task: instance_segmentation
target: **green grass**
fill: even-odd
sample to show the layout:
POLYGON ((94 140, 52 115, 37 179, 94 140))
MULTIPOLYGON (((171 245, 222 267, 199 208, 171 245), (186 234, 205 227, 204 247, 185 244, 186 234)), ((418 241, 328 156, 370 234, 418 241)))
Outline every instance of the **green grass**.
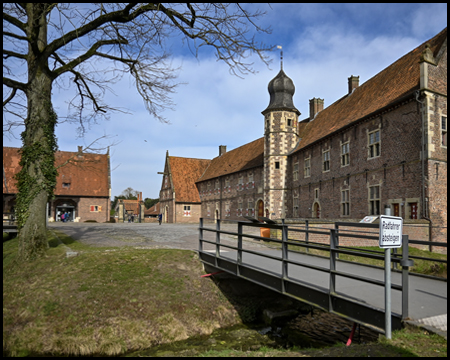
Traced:
POLYGON ((193 335, 209 333, 217 327, 233 325, 239 321, 239 316, 210 279, 199 278, 203 273, 201 265, 194 252, 185 250, 114 248, 93 248, 74 241, 60 232, 58 237, 73 250, 79 252, 79 256, 66 258, 66 248, 59 244, 53 233, 49 232, 50 247, 45 257, 30 263, 18 263, 16 257, 18 247, 17 238, 3 243, 3 349, 13 356, 30 354, 87 355, 99 354, 114 355, 150 347, 162 343, 184 339, 193 335), (194 303, 202 306, 192 307, 194 303))

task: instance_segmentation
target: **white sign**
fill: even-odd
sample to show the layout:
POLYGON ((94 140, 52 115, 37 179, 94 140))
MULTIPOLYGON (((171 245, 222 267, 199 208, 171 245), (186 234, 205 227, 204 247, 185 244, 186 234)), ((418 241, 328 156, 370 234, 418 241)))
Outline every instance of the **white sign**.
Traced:
POLYGON ((380 216, 379 231, 379 248, 397 248, 401 247, 402 243, 402 229, 403 219, 400 217, 382 215, 380 216))
POLYGON ((359 222, 362 223, 372 223, 379 217, 377 216, 366 216, 359 222))

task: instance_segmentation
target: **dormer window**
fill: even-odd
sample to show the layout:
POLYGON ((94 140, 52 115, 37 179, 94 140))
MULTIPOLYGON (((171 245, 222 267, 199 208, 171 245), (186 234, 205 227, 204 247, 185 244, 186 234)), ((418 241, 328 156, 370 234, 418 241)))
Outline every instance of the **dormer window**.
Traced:
POLYGON ((67 182, 63 182, 62 184, 62 188, 69 189, 70 189, 71 183, 67 182))

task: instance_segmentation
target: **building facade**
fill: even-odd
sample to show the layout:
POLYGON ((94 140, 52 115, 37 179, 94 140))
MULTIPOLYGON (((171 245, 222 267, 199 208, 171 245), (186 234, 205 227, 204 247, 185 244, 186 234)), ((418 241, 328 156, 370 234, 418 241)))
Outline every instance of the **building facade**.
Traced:
MULTIPOLYGON (((110 220, 110 200, 111 186, 109 149, 106 154, 95 154, 83 152, 80 145, 77 152, 56 151, 55 156, 55 165, 58 171, 57 182, 54 192, 54 198, 47 205, 47 215, 49 221, 61 221, 61 215, 64 213, 68 215, 68 221, 81 222, 88 221, 105 222, 110 220)), ((17 190, 17 183, 14 177, 20 170, 19 163, 20 159, 19 148, 3 147, 3 215, 14 213, 17 190)))
POLYGON ((209 164, 210 160, 176 157, 170 156, 167 150, 164 171, 158 174, 163 174, 163 179, 159 197, 160 201, 159 206, 160 211, 163 216, 161 220, 165 223, 198 223, 201 211, 201 204, 199 194, 195 182, 203 173, 209 164))
POLYGON ((367 215, 389 214, 402 217, 410 223, 430 224, 432 228, 429 237, 436 241, 446 241, 447 208, 447 28, 416 48, 361 85, 357 75, 348 77, 348 93, 329 106, 324 108, 324 99, 314 98, 310 100, 310 113, 301 121, 300 113, 293 104, 294 82, 281 70, 268 86, 270 98, 268 107, 262 113, 261 126, 264 130, 264 137, 228 152, 220 146, 219 156, 211 160, 203 175, 195 180, 201 201, 201 217, 213 219, 243 220, 243 216, 264 216, 274 219, 302 219, 309 218, 359 221, 367 215))

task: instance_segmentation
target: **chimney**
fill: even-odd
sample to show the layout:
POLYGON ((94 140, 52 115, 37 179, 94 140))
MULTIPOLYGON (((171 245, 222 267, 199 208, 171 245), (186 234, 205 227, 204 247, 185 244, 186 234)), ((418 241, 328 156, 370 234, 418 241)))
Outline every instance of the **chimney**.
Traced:
POLYGON ((351 75, 348 79, 348 94, 351 94, 355 88, 356 89, 359 85, 359 76, 355 76, 351 75))
POLYGON ((324 99, 316 98, 312 98, 314 99, 310 99, 310 115, 309 119, 312 120, 314 119, 315 115, 319 112, 323 110, 324 106, 324 99))
POLYGON ((225 145, 220 145, 219 148, 219 156, 221 156, 226 153, 227 150, 225 145))

